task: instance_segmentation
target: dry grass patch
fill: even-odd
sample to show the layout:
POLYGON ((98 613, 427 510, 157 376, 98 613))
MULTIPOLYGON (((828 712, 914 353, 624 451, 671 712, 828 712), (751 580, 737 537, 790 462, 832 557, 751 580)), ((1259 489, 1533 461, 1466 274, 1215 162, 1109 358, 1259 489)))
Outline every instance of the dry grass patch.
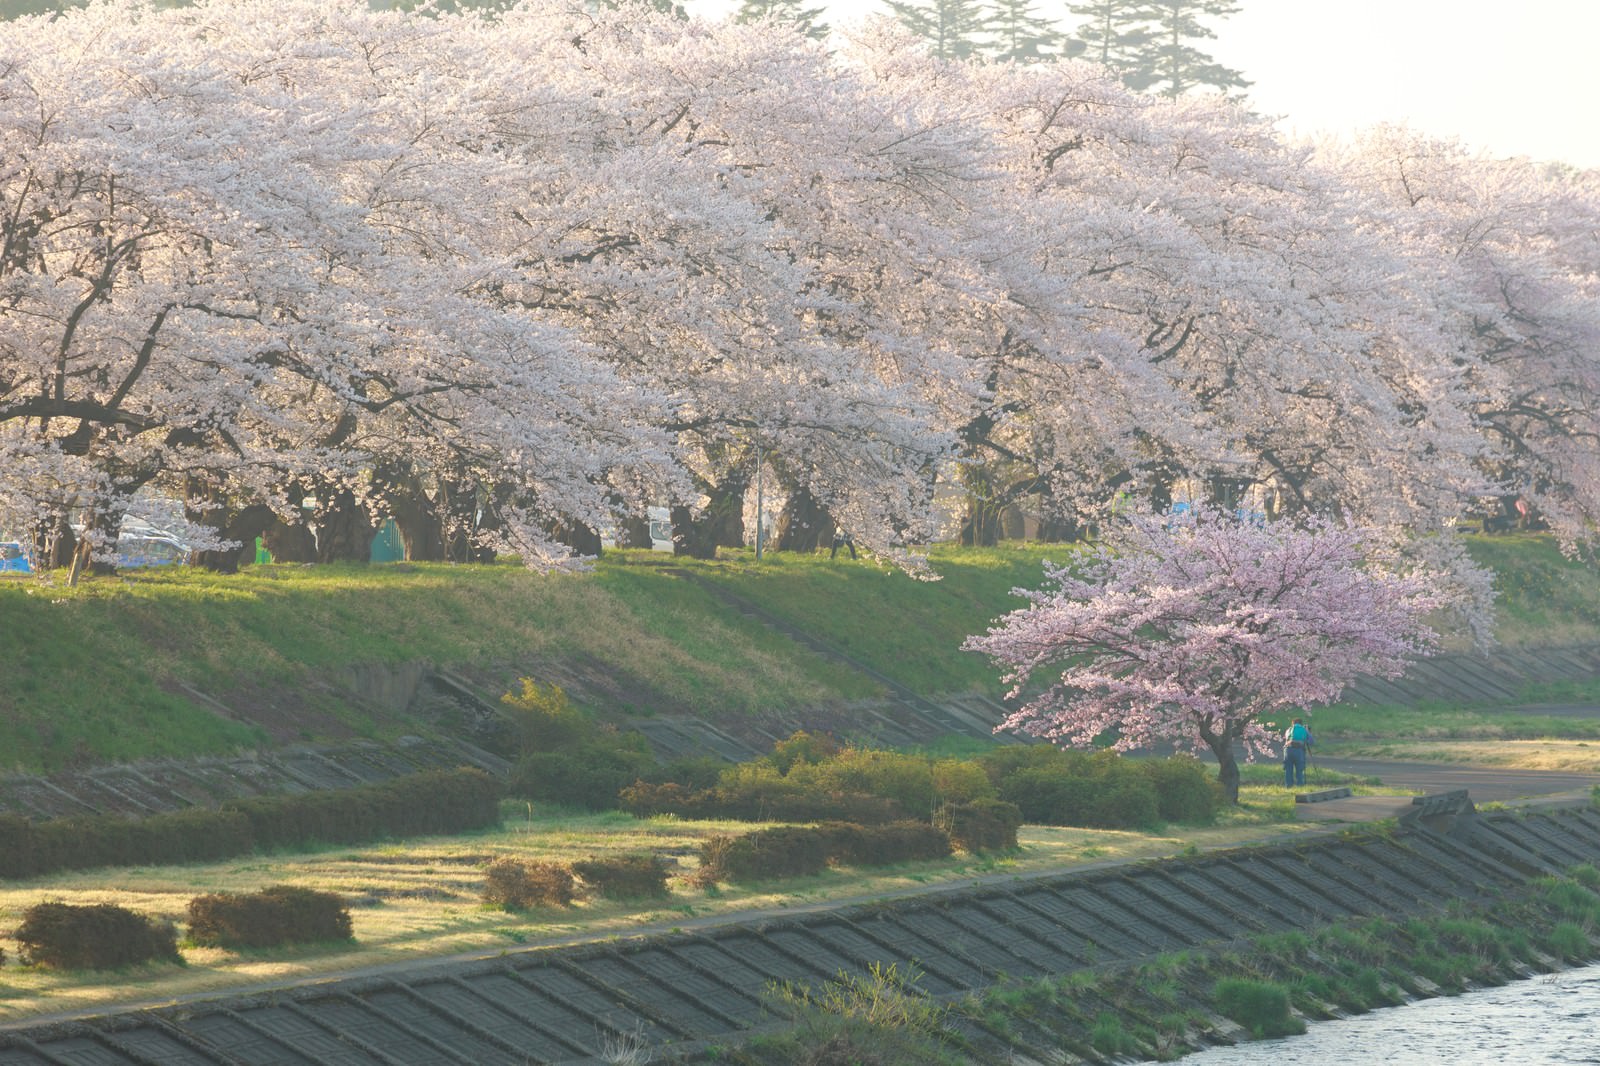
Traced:
POLYGON ((1228 846, 1304 828, 1280 823, 1265 805, 1231 814, 1218 826, 1158 835, 1051 827, 1023 827, 1018 853, 1006 856, 966 857, 866 871, 831 868, 820 875, 761 885, 700 888, 691 883, 701 843, 711 835, 750 832, 751 823, 679 821, 669 817, 639 820, 617 813, 530 813, 523 804, 508 804, 502 829, 468 836, 180 867, 113 869, 9 883, 0 888, 0 944, 13 959, 17 944, 8 938, 26 908, 42 900, 116 904, 178 924, 184 965, 149 966, 113 974, 54 972, 9 964, 0 973, 0 1023, 219 993, 443 957, 485 955, 526 946, 716 922, 729 916, 910 892, 990 874, 1014 875, 1181 853, 1188 849, 1228 846), (252 892, 276 883, 337 893, 349 903, 355 944, 311 945, 241 952, 181 943, 189 899, 200 893, 252 892), (498 857, 561 863, 641 852, 662 855, 670 865, 669 898, 658 900, 579 899, 572 905, 510 912, 483 904, 484 866, 498 857))
POLYGON ((1512 769, 1575 773, 1600 773, 1600 742, 1556 739, 1520 740, 1501 739, 1492 741, 1480 740, 1429 741, 1425 740, 1387 740, 1367 742, 1340 742, 1339 756, 1355 758, 1378 758, 1400 761, 1452 763, 1512 769))

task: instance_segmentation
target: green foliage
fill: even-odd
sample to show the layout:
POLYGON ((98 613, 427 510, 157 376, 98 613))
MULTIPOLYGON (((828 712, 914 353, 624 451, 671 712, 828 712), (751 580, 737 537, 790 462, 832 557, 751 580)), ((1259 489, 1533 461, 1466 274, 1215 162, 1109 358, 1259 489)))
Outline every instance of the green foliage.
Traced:
POLYGON ((606 858, 591 858, 573 863, 573 871, 581 878, 600 896, 615 899, 660 898, 668 895, 667 878, 670 869, 661 857, 649 854, 633 854, 606 858))
POLYGON ((558 863, 521 861, 507 856, 493 861, 485 867, 485 884, 482 894, 485 903, 515 911, 541 906, 569 906, 575 897, 575 884, 572 871, 558 863))
POLYGON ((788 738, 775 742, 770 753, 764 757, 781 775, 787 775, 796 764, 816 764, 836 756, 840 750, 838 742, 826 734, 815 734, 804 731, 797 731, 788 738))
POLYGON ((1178 792, 1171 809, 1191 808, 1195 803, 1186 769, 1160 775, 1141 770, 1139 764, 1107 752, 1089 753, 1038 747, 1016 755, 1014 749, 1002 749, 981 758, 997 786, 1000 798, 1019 806, 1027 823, 1121 829, 1150 828, 1159 823, 1161 806, 1157 783, 1171 784, 1178 792))
POLYGON ((176 935, 171 926, 117 906, 105 904, 78 906, 57 902, 43 902, 27 909, 13 937, 21 948, 24 960, 30 964, 61 969, 111 969, 153 961, 182 962, 176 947, 176 935))
POLYGON ((946 804, 937 815, 937 824, 946 831, 953 843, 965 852, 973 855, 1013 851, 1018 847, 1018 831, 1023 822, 1023 813, 1016 804, 996 799, 979 799, 970 802, 946 804))
POLYGON ((777 999, 797 1012, 813 1011, 839 1018, 857 1021, 878 1029, 936 1032, 943 1026, 948 1009, 932 999, 919 985, 921 973, 913 969, 903 973, 896 964, 873 962, 866 974, 841 971, 818 989, 786 982, 775 990, 777 999))
POLYGON ((1583 926, 1567 919, 1554 924, 1542 938, 1544 946, 1568 962, 1578 962, 1589 958, 1593 954, 1594 946, 1583 926))
POLYGON ((1163 821, 1187 824, 1209 824, 1214 820, 1222 799, 1220 788, 1213 774, 1192 755, 1180 754, 1169 758, 1141 760, 1136 766, 1154 783, 1159 817, 1163 821))
POLYGON ((229 800, 223 810, 237 812, 248 819, 256 848, 264 849, 297 847, 312 843, 359 843, 389 837, 409 837, 463 832, 495 824, 499 819, 500 784, 481 770, 466 768, 449 771, 428 771, 353 789, 229 800))
POLYGON ((619 807, 621 791, 651 772, 656 763, 650 753, 629 743, 597 741, 566 750, 538 752, 525 756, 519 761, 506 788, 510 795, 528 799, 564 803, 592 810, 605 810, 619 807))
POLYGON ((502 694, 501 701, 512 713, 519 753, 528 754, 573 747, 592 738, 596 729, 589 719, 570 703, 566 693, 560 686, 553 684, 542 686, 532 679, 525 677, 520 679, 521 691, 502 694))
POLYGON ((755 882, 787 877, 808 876, 820 873, 826 867, 829 855, 830 841, 828 832, 808 827, 778 826, 737 836, 718 835, 707 840, 700 852, 700 879, 704 883, 726 880, 736 882, 755 882))
POLYGON ((1275 983, 1243 978, 1225 978, 1218 981, 1212 992, 1217 1011, 1248 1029, 1258 1039, 1300 1034, 1305 1031, 1305 1023, 1291 1013, 1289 992, 1286 988, 1275 983))
POLYGON ((927 822, 905 821, 879 825, 866 826, 844 822, 824 823, 816 828, 826 839, 828 860, 837 864, 862 867, 894 865, 902 862, 935 860, 948 857, 952 852, 951 839, 945 831, 927 822))
POLYGON ((1138 1051, 1138 1040, 1126 1030, 1120 1018, 1108 1012, 1101 1012, 1095 1019, 1090 1031, 1090 1043, 1099 1053, 1115 1056, 1130 1055, 1138 1051))
POLYGON ((228 893, 200 895, 192 899, 188 907, 189 938, 195 944, 250 949, 272 947, 288 944, 347 941, 353 937, 350 913, 338 894, 279 884, 254 893, 228 893))
POLYGON ((827 793, 854 793, 871 795, 887 799, 912 816, 930 816, 937 803, 931 760, 926 757, 879 750, 848 748, 825 760, 814 763, 796 763, 786 776, 808 791, 827 793))

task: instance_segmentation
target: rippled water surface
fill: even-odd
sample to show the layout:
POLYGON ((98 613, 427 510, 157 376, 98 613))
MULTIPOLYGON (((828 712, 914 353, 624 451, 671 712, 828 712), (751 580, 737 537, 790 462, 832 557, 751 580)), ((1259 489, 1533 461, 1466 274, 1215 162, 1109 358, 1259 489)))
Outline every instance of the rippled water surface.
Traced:
POLYGON ((1445 1063, 1449 1066, 1543 1066, 1550 1064, 1600 1063, 1600 969, 1598 965, 1449 997, 1440 997, 1341 1020, 1311 1023, 1303 1036, 1212 1049, 1182 1058, 1184 1066, 1249 1066, 1253 1064, 1336 1064, 1340 1066, 1405 1066, 1412 1063, 1445 1063))

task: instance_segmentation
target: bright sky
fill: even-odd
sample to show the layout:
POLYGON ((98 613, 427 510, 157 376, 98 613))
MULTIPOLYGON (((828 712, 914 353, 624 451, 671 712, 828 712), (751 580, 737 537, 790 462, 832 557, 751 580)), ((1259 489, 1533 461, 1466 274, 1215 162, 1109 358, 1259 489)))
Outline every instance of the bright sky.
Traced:
MULTIPOLYGON (((1402 122, 1433 135, 1458 138, 1470 147, 1499 155, 1522 155, 1600 168, 1600 83, 1596 77, 1595 49, 1600 46, 1600 0, 1240 0, 1240 13, 1214 24, 1218 37, 1199 46, 1253 82, 1248 94, 1259 111, 1280 117, 1287 131, 1340 133, 1385 121, 1402 122)), ((875 0, 811 0, 835 23, 886 10, 875 0)), ((737 8, 739 0, 689 0, 690 11, 709 16, 737 8)), ((1035 9, 1072 27, 1082 20, 1067 13, 1063 0, 1041 0, 1035 9)))

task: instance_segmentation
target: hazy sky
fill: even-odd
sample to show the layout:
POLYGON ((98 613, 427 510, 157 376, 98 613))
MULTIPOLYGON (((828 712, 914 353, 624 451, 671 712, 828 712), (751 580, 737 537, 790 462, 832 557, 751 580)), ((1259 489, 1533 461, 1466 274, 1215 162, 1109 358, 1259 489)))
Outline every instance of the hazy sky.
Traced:
MULTIPOLYGON (((1523 155, 1600 168, 1600 85, 1595 54, 1600 45, 1600 0, 1240 0, 1241 12, 1216 24, 1217 39, 1202 46, 1254 82, 1248 94, 1259 111, 1281 117, 1287 130, 1340 132, 1384 121, 1403 121, 1416 128, 1501 155, 1523 155)), ((885 9, 874 0, 813 0, 836 23, 885 9)), ((690 0, 692 11, 710 16, 737 8, 739 0, 690 0)), ((1075 25, 1062 0, 1041 0, 1036 10, 1075 25)))

